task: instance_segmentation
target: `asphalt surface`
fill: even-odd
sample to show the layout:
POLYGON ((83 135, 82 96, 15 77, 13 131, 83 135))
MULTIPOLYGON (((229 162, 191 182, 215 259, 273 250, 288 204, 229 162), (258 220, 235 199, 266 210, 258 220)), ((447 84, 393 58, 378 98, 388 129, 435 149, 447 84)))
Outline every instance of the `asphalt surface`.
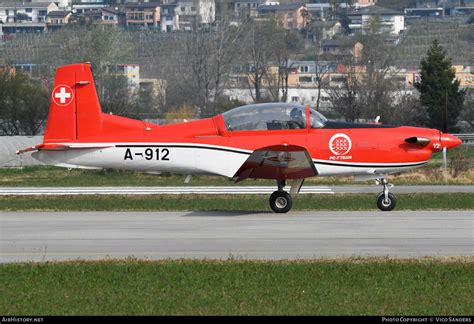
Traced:
MULTIPOLYGON (((270 194, 276 190, 276 186, 183 186, 172 187, 164 186, 162 187, 0 187, 0 195, 94 195, 98 194, 103 195, 139 195, 162 194, 270 194)), ((364 185, 362 186, 303 186, 300 192, 302 194, 323 194, 346 193, 380 193, 383 187, 375 185, 371 186, 364 185)), ((396 186, 389 190, 394 193, 437 193, 460 192, 474 192, 474 186, 463 185, 455 186, 396 186)), ((285 187, 287 191, 291 188, 285 187)))
POLYGON ((195 258, 222 259, 234 258, 251 259, 294 259, 327 257, 382 256, 397 258, 410 258, 428 256, 474 256, 474 213, 470 211, 403 211, 395 212, 363 211, 359 212, 291 212, 287 214, 228 212, 58 212, 54 213, 34 212, 0 212, 0 262, 122 258, 133 257, 142 259, 195 258))

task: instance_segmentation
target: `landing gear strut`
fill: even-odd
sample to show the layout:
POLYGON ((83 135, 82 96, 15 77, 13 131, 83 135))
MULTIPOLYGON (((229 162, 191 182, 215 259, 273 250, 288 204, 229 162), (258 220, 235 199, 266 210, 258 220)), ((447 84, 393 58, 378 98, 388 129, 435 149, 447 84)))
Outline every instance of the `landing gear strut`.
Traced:
POLYGON ((270 206, 273 211, 277 213, 285 213, 289 211, 291 209, 292 205, 292 199, 291 195, 287 192, 283 190, 286 184, 284 180, 277 180, 278 190, 272 193, 269 200, 270 206))
POLYGON ((377 205, 380 210, 385 211, 390 211, 394 209, 396 205, 396 199, 394 195, 390 193, 389 194, 389 189, 393 187, 393 184, 388 183, 386 178, 382 178, 382 179, 375 180, 377 184, 382 184, 383 186, 383 191, 377 195, 377 205))

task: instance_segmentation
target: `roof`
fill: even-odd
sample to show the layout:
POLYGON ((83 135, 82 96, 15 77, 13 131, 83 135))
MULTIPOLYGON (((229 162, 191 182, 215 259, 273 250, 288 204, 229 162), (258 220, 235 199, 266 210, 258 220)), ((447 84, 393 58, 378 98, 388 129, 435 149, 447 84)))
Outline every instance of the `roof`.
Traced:
POLYGON ((323 40, 322 42, 322 46, 328 47, 326 46, 337 47, 353 47, 358 41, 354 39, 340 40, 337 39, 333 40, 323 40))
POLYGON ((3 8, 46 8, 50 6, 51 4, 55 5, 56 4, 52 1, 50 2, 36 2, 30 3, 10 2, 4 2, 0 3, 0 7, 3 8))
POLYGON ((334 20, 332 21, 314 21, 312 22, 312 26, 317 27, 322 27, 329 28, 335 26, 339 21, 334 20))
POLYGON ((48 17, 63 18, 72 13, 69 11, 52 11, 47 14, 48 17))
POLYGON ((296 68, 303 66, 308 66, 309 70, 308 72, 313 74, 316 70, 316 67, 319 71, 326 70, 331 71, 335 71, 336 68, 338 63, 334 61, 318 61, 314 60, 310 61, 296 61, 290 60, 289 63, 290 66, 296 68))
POLYGON ((161 5, 160 3, 156 2, 148 2, 146 3, 127 3, 125 4, 125 8, 153 8, 160 7, 161 5))
POLYGON ((107 11, 105 12, 111 13, 116 15, 120 14, 120 11, 118 7, 105 7, 100 9, 103 11, 107 11))
POLYGON ((348 15, 351 16, 374 15, 405 15, 402 12, 374 5, 370 6, 364 7, 351 11, 348 15))
POLYGON ((299 9, 303 5, 295 4, 290 4, 286 5, 262 5, 258 7, 258 10, 261 11, 285 11, 291 11, 299 9))

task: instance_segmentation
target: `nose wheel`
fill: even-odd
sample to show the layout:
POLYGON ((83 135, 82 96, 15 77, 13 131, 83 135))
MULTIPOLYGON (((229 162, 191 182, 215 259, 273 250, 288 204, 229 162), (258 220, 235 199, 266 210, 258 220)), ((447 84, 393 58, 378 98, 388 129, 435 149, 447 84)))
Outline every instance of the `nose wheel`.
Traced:
POLYGON ((269 200, 270 206, 273 211, 277 213, 285 213, 289 211, 291 209, 292 205, 292 199, 291 195, 287 192, 283 190, 283 189, 285 185, 285 181, 277 181, 278 187, 278 191, 273 192, 269 200))
POLYGON ((393 184, 388 183, 386 179, 382 178, 383 179, 377 180, 377 182, 382 184, 383 186, 383 191, 377 195, 377 199, 376 200, 378 208, 383 211, 390 211, 394 209, 396 205, 396 199, 394 195, 390 193, 389 194, 389 189, 393 187, 393 184))

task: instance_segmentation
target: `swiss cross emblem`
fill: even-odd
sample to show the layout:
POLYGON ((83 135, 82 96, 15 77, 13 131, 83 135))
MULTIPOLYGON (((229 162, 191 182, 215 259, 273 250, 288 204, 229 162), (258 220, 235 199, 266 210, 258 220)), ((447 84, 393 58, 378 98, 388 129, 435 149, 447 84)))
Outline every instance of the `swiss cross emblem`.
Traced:
POLYGON ((329 148, 331 152, 335 155, 344 155, 348 153, 351 149, 352 145, 352 142, 348 135, 341 133, 339 133, 332 136, 329 142, 329 148))
POLYGON ((59 85, 55 87, 53 91, 52 98, 55 104, 60 106, 64 106, 68 105, 72 102, 73 98, 73 92, 72 90, 69 86, 65 85, 59 85))

